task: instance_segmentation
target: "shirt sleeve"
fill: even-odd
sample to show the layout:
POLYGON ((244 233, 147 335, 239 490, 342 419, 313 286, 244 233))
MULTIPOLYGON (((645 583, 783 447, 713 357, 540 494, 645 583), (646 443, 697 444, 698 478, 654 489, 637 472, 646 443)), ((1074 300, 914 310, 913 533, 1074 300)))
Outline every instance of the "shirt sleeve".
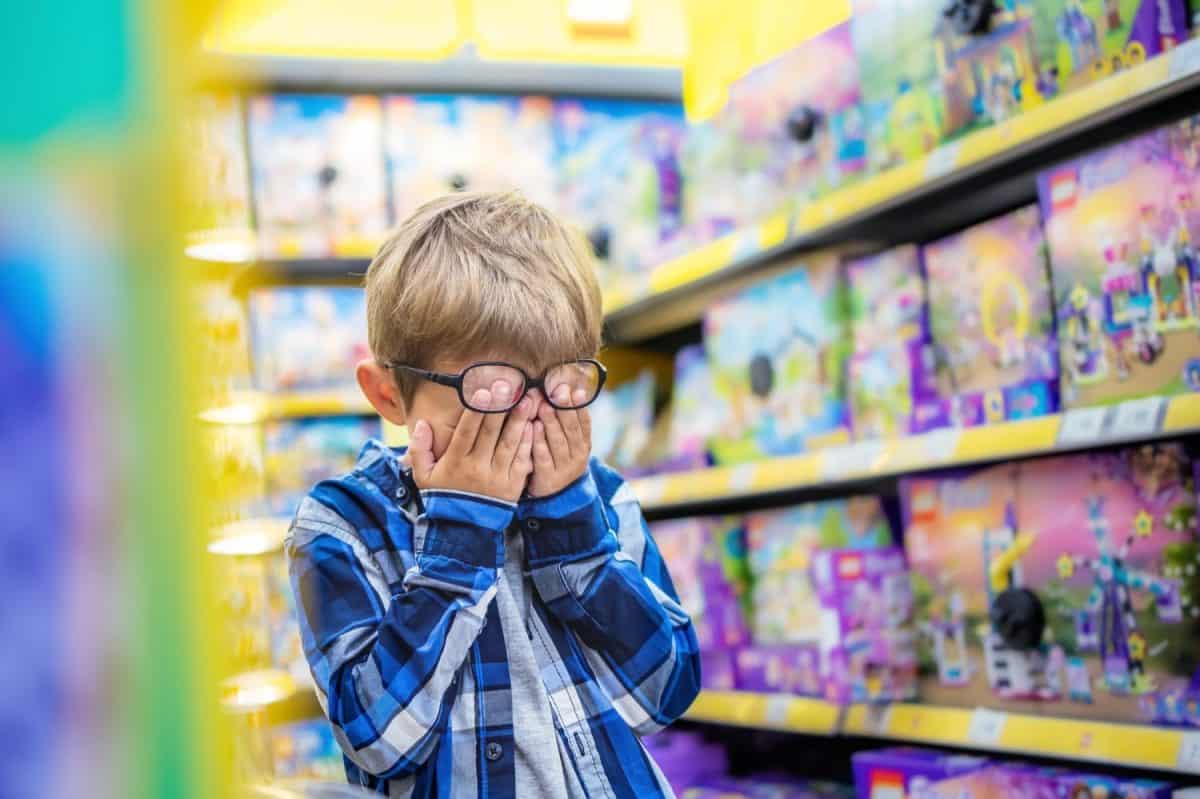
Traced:
POLYGON ((503 560, 503 532, 515 513, 512 505, 470 495, 439 491, 422 493, 425 510, 413 526, 392 503, 365 503, 335 487, 318 488, 300 507, 288 541, 289 566, 304 647, 320 701, 346 757, 366 772, 389 780, 413 774, 435 752, 447 725, 461 670, 496 593, 497 574, 503 560), (402 574, 387 575, 363 542, 383 536, 407 538, 399 547, 408 566, 402 574))
POLYGON ((649 734, 673 722, 690 706, 700 687, 698 644, 690 617, 682 608, 666 568, 649 532, 638 504, 627 484, 621 482, 607 503, 601 496, 591 470, 557 495, 522 502, 519 510, 527 564, 537 592, 549 610, 573 629, 581 644, 587 661, 623 719, 640 734, 649 734))

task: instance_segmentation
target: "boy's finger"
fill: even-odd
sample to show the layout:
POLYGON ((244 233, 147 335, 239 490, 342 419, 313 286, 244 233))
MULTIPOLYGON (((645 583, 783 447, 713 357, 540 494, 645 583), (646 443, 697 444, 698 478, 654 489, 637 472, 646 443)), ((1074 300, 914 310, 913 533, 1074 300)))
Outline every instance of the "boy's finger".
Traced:
POLYGON ((417 420, 411 432, 409 449, 410 459, 414 474, 418 480, 422 481, 428 477, 432 471, 435 462, 432 449, 432 431, 428 423, 423 420, 417 420))
MULTIPOLYGON (((578 411, 569 409, 567 410, 558 410, 557 415, 568 440, 572 446, 572 450, 577 449, 581 443, 582 434, 578 417, 578 411)), ((564 398, 563 404, 567 404, 575 399, 582 392, 578 392, 573 396, 563 388, 564 398)))
POLYGON ((539 412, 539 417, 545 428, 547 441, 552 452, 556 454, 556 461, 561 461, 570 455, 571 450, 566 433, 563 428, 560 417, 562 412, 558 411, 547 403, 543 405, 539 412))
MULTIPOLYGON (((506 420, 511 414, 495 412, 483 414, 483 419, 471 453, 491 460, 495 450, 506 420)), ((507 404, 508 400, 500 400, 487 391, 477 392, 477 396, 481 393, 485 395, 484 404, 477 406, 482 408, 497 407, 502 407, 507 404)))
POLYGON ((582 433, 583 443, 590 452, 591 444, 591 425, 590 414, 587 408, 582 408, 577 411, 582 433))
MULTIPOLYGON (((463 411, 446 453, 451 454, 460 459, 470 453, 474 446, 484 419, 485 415, 467 408, 463 411)), ((491 398, 487 390, 479 389, 471 398, 471 402, 477 407, 486 407, 491 398)))
POLYGON ((535 470, 544 471, 553 471, 555 464, 546 436, 545 424, 540 419, 532 422, 532 457, 535 470))
POLYGON ((497 469, 508 471, 517 453, 524 429, 528 424, 531 414, 532 401, 525 397, 508 415, 493 455, 493 466, 497 469))
POLYGON ((510 477, 515 480, 525 480, 533 469, 532 450, 534 437, 533 432, 533 426, 531 422, 525 421, 522 426, 516 452, 509 471, 510 477))

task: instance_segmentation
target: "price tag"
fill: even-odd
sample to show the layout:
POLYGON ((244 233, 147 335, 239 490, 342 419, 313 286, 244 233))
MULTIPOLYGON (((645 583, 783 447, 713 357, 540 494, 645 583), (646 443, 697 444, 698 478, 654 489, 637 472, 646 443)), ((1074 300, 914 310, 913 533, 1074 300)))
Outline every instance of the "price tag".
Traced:
POLYGON ((1200 40, 1190 40, 1170 51, 1168 66, 1168 77, 1173 80, 1188 76, 1200 71, 1200 40))
POLYGON ((939 147, 930 153, 926 158, 924 173, 927 180, 933 180, 941 177, 952 171, 956 166, 959 147, 958 143, 951 143, 939 147))
POLYGON ((864 441, 849 445, 830 448, 822 451, 821 472, 823 477, 829 480, 844 479, 850 477, 865 476, 871 473, 877 460, 883 452, 883 443, 879 441, 864 441))
POLYGON ((767 697, 765 705, 764 717, 767 724, 778 727, 787 725, 790 710, 793 701, 791 697, 783 694, 772 694, 767 697))
POLYGON ((1177 766, 1180 770, 1193 774, 1200 774, 1200 732, 1190 731, 1182 733, 1177 762, 1177 766))
POLYGON ((886 736, 891 728, 891 721, 892 705, 871 705, 866 708, 865 723, 865 732, 871 735, 886 736))
POLYGON ((756 471, 756 465, 752 463, 745 463, 732 468, 729 475, 729 484, 730 490, 734 493, 745 493, 751 490, 754 483, 754 479, 756 471))
POLYGON ((642 505, 654 505, 661 501, 665 491, 665 478, 660 476, 641 479, 636 484, 636 488, 635 492, 639 500, 642 505))
POLYGON ((1166 405, 1163 397, 1148 397, 1122 403, 1116 407, 1110 431, 1113 436, 1135 438, 1151 434, 1157 431, 1159 427, 1162 408, 1166 405))
POLYGON ((1060 444, 1080 444, 1097 442, 1102 436, 1108 412, 1107 408, 1100 407, 1071 409, 1063 414, 1059 429, 1058 440, 1060 444))
POLYGON ((930 463, 942 463, 953 459, 957 451, 962 431, 958 428, 945 428, 932 431, 921 436, 920 440, 923 457, 930 463))
POLYGON ((978 708, 973 712, 968 730, 968 741, 973 744, 986 747, 993 747, 998 744, 1007 718, 1006 713, 985 708, 978 708))
POLYGON ((745 260, 757 255, 760 250, 759 240, 760 236, 758 227, 746 230, 742 230, 735 234, 735 238, 733 252, 733 260, 738 261, 745 260))

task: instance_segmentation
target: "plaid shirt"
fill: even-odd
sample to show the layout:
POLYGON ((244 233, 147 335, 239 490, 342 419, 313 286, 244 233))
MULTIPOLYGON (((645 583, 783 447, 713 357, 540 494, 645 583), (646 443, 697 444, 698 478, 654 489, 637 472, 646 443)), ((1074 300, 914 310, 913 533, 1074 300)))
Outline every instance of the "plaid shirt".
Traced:
POLYGON ((546 690, 569 793, 592 797, 670 797, 672 792, 638 738, 678 719, 696 696, 700 679, 696 636, 630 489, 615 472, 593 459, 589 472, 558 494, 514 504, 462 492, 417 489, 397 452, 373 441, 365 445, 353 473, 318 484, 300 506, 287 545, 303 643, 321 702, 344 754, 349 779, 389 796, 506 797, 515 795, 514 732, 509 655, 494 599, 505 556, 505 530, 518 524, 523 538, 524 573, 533 588, 526 626, 531 641, 538 641, 536 670, 546 690))

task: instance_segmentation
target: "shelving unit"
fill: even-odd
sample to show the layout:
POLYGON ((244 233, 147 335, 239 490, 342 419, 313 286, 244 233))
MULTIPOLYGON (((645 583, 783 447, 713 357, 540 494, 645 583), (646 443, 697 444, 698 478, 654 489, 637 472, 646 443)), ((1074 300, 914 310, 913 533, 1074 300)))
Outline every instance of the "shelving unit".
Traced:
POLYGON ((248 392, 234 397, 228 404, 203 410, 200 414, 201 421, 216 424, 256 424, 272 419, 320 416, 373 414, 374 410, 358 390, 354 388, 333 391, 275 394, 248 392))
POLYGON ((927 470, 1056 453, 1200 432, 1200 395, 1184 395, 1171 398, 1151 397, 1105 407, 1075 409, 1051 416, 964 429, 945 429, 889 441, 868 441, 796 455, 741 464, 658 475, 633 481, 633 489, 647 512, 677 515, 698 507, 748 499, 755 496, 831 487, 927 470))

